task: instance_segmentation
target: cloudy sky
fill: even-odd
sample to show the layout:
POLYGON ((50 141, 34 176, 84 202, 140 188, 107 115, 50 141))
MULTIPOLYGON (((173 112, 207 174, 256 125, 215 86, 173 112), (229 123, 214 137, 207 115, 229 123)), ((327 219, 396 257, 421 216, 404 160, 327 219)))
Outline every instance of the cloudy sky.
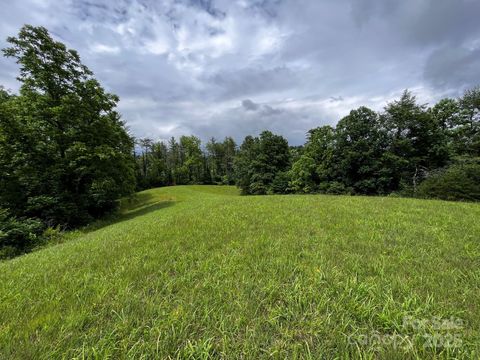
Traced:
MULTIPOLYGON (((458 96, 465 88, 480 84, 480 0, 93 0, 1 0, 0 27, 0 47, 6 47, 5 37, 16 34, 24 23, 46 26, 57 39, 78 50, 84 62, 108 90, 121 96, 119 108, 133 135, 162 139, 183 134, 195 134, 204 140, 212 136, 219 138, 229 135, 240 141, 246 134, 256 134, 265 128, 283 134, 293 144, 303 143, 306 131, 317 126, 335 123, 351 109, 364 104, 380 111, 387 101, 395 100, 405 87, 411 89, 422 102, 431 103, 443 96, 458 96)), ((16 79, 17 67, 11 59, 0 58, 0 84, 15 91, 19 88, 16 79)))

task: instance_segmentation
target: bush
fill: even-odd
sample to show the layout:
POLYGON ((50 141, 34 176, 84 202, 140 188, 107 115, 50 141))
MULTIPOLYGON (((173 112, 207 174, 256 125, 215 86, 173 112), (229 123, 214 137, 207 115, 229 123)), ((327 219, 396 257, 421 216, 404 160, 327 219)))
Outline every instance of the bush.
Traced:
POLYGON ((278 173, 277 173, 271 185, 270 189, 270 193, 277 194, 284 194, 288 193, 290 179, 289 174, 288 172, 280 172, 278 173))
POLYGON ((14 256, 29 250, 43 242, 43 238, 42 234, 44 229, 43 223, 39 219, 23 218, 16 218, 9 215, 8 211, 4 209, 0 209, 0 258, 4 258, 14 256))
POLYGON ((426 198, 434 198, 446 200, 461 201, 480 201, 480 159, 464 160, 456 163, 443 170, 433 174, 420 184, 417 195, 426 198))

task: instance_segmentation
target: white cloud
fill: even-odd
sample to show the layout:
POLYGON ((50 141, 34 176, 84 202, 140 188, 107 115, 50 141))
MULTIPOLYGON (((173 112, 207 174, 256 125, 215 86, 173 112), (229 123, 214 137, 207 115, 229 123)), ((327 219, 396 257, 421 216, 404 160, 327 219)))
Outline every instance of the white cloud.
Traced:
POLYGON ((116 46, 111 46, 103 44, 100 44, 96 43, 98 44, 93 44, 91 48, 91 51, 102 54, 103 53, 116 54, 120 52, 120 48, 116 46))
MULTIPOLYGON (((121 96, 119 108, 135 135, 166 138, 192 132, 202 137, 233 135, 238 141, 243 136, 268 128, 282 133, 294 143, 301 143, 307 130, 323 124, 333 124, 353 108, 364 105, 380 111, 385 104, 399 96, 404 88, 412 88, 422 102, 432 102, 442 95, 456 95, 455 91, 479 82, 480 63, 475 56, 480 46, 479 2, 468 0, 424 0, 421 7, 416 0, 377 2, 373 0, 304 1, 290 0, 96 0, 18 0, 9 4, 0 15, 0 47, 6 47, 5 38, 14 34, 25 23, 46 26, 54 36, 79 52, 82 58, 108 90, 121 96)), ((12 60, 1 58, 0 63, 0 83, 14 89, 17 67, 12 60)))

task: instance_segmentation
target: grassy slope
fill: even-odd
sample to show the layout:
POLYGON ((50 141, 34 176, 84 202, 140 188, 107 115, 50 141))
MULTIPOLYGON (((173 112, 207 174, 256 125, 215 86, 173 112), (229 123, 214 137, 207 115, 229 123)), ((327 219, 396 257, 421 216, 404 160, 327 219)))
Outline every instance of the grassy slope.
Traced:
POLYGON ((131 204, 120 221, 80 236, 74 240, 5 262, 0 263, 0 358, 105 357, 119 358, 162 357, 214 356, 255 358, 272 355, 279 358, 367 355, 392 358, 441 356, 478 357, 480 338, 480 205, 391 198, 313 196, 284 196, 240 197, 234 188, 189 186, 157 189, 140 193, 136 204, 131 204), (457 317, 466 321, 460 332, 461 347, 454 349, 424 349, 421 333, 439 332, 430 328, 420 332, 401 327, 405 315, 423 319, 457 317), (349 345, 348 335, 370 335, 377 331, 381 334, 401 334, 407 346, 404 350, 388 346, 349 345))

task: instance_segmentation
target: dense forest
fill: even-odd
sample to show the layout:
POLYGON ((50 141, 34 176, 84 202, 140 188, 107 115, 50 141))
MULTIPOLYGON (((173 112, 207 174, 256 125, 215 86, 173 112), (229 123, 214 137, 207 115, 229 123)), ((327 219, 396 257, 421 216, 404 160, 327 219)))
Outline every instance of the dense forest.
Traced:
POLYGON ((443 99, 433 106, 419 104, 412 92, 405 91, 400 99, 386 105, 381 113, 363 107, 353 110, 334 127, 324 126, 309 130, 305 146, 291 147, 284 137, 265 130, 257 137, 247 136, 239 147, 231 136, 222 140, 210 139, 203 147, 199 138, 192 136, 172 137, 168 142, 132 138, 116 109, 118 97, 105 91, 87 67, 81 63, 78 53, 53 39, 45 28, 26 26, 21 29, 17 37, 8 37, 9 47, 3 49, 3 54, 19 63, 21 88, 17 95, 0 88, 0 258, 29 250, 45 241, 45 231, 54 228, 68 229, 84 225, 115 210, 119 199, 137 191, 153 187, 187 184, 235 184, 247 195, 307 193, 408 196, 473 201, 480 201, 480 87, 468 90, 458 99, 443 99))

